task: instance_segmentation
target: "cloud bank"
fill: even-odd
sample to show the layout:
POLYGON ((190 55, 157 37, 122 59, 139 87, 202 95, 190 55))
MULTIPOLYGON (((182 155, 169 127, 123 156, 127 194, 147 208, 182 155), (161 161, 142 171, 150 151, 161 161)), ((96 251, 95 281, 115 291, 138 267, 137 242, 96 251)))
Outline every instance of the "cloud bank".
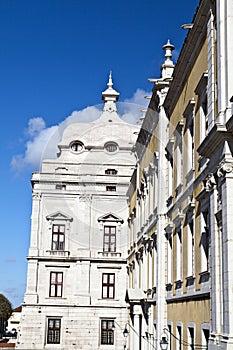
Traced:
MULTIPOLYGON (((56 158, 57 152, 58 150, 57 145, 61 139, 64 129, 70 124, 74 123, 91 122, 100 117, 104 105, 98 105, 96 106, 91 106, 79 111, 75 111, 63 121, 57 125, 46 127, 46 123, 42 117, 36 117, 29 119, 25 134, 25 151, 21 154, 17 154, 12 157, 11 164, 12 170, 18 172, 28 168, 36 170, 39 170, 41 162, 44 158, 48 158, 52 159, 56 158)), ((148 104, 148 100, 145 100, 144 96, 150 93, 138 88, 131 98, 127 99, 123 102, 117 104, 118 112, 123 121, 133 124, 136 124, 142 115, 142 109, 146 108, 148 104)))

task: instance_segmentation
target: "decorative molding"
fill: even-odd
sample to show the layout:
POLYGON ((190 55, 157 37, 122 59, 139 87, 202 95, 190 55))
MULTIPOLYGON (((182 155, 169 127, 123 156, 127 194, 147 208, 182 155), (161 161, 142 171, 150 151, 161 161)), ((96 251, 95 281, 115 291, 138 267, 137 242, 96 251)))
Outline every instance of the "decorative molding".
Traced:
POLYGON ((32 195, 33 200, 40 200, 42 196, 41 193, 37 192, 33 192, 32 195))
POLYGON ((194 91, 196 95, 202 95, 203 91, 206 90, 207 86, 208 76, 208 72, 204 72, 201 77, 194 91))
POLYGON ((173 229, 174 226, 172 222, 169 222, 165 228, 164 229, 166 233, 167 238, 169 238, 171 236, 173 229))
POLYGON ((102 216, 97 219, 98 222, 120 222, 122 225, 124 222, 124 220, 120 217, 115 214, 114 214, 110 212, 111 213, 108 213, 102 216))
POLYGON ((219 177, 223 177, 227 175, 225 174, 232 173, 233 173, 233 163, 229 163, 229 162, 224 161, 222 162, 221 162, 219 166, 217 172, 217 176, 219 177))
POLYGON ((174 219, 174 223, 176 228, 179 228, 177 227, 181 226, 183 218, 184 218, 184 215, 182 213, 178 213, 178 214, 174 219))
POLYGON ((92 198, 92 196, 88 194, 80 194, 79 197, 79 201, 82 202, 90 202, 92 198))
POLYGON ((192 99, 190 99, 183 113, 183 115, 185 118, 189 118, 190 115, 193 114, 195 105, 195 101, 193 97, 192 99))
POLYGON ((177 132, 180 133, 181 133, 182 130, 184 126, 184 122, 182 118, 177 124, 176 129, 177 132))
POLYGON ((46 215, 46 219, 50 221, 58 220, 71 221, 69 222, 73 221, 73 218, 64 213, 60 211, 59 211, 57 212, 56 212, 47 216, 46 215))
POLYGON ((175 140, 174 137, 172 138, 170 138, 165 148, 165 149, 169 154, 172 158, 173 157, 174 145, 175 140))
POLYGON ((211 174, 208 174, 206 178, 203 181, 205 190, 208 191, 209 191, 213 190, 216 186, 216 181, 214 176, 213 173, 209 173, 211 174))

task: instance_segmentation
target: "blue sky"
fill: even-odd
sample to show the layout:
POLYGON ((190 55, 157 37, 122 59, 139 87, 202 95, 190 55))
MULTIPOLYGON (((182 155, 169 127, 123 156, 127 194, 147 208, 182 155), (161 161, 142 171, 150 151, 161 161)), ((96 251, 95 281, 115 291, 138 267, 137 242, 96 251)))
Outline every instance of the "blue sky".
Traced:
POLYGON ((120 0, 116 1, 98 0, 0 0, 0 99, 1 133, 0 145, 1 157, 1 216, 2 228, 0 246, 0 290, 12 303, 14 307, 22 303, 26 285, 27 264, 26 257, 29 248, 31 204, 31 187, 30 183, 31 173, 38 170, 41 149, 51 133, 69 116, 87 120, 87 114, 73 111, 84 111, 86 107, 101 104, 101 93, 106 87, 109 71, 113 71, 114 88, 121 93, 119 100, 145 104, 144 94, 151 91, 152 85, 146 79, 160 76, 160 67, 164 60, 164 54, 162 47, 169 39, 175 47, 173 58, 175 62, 187 32, 181 29, 182 24, 191 22, 199 0, 160 1, 152 0, 120 0))

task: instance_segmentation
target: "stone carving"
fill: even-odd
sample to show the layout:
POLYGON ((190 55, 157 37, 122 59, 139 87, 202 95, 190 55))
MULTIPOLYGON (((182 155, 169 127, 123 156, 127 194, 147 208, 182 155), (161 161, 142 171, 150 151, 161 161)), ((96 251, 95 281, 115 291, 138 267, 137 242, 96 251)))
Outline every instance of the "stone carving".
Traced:
POLYGON ((204 182, 204 188, 208 191, 212 190, 216 185, 216 181, 214 176, 211 172, 210 175, 209 173, 203 182, 204 182))
POLYGON ((217 175, 218 177, 222 177, 226 175, 226 173, 230 173, 233 172, 233 165, 232 163, 222 162, 219 166, 217 171, 217 175))
POLYGON ((33 200, 40 200, 41 198, 41 193, 37 192, 33 192, 32 194, 33 200))
POLYGON ((79 201, 86 202, 87 202, 91 201, 92 197, 91 195, 86 194, 82 194, 80 195, 79 196, 79 201))

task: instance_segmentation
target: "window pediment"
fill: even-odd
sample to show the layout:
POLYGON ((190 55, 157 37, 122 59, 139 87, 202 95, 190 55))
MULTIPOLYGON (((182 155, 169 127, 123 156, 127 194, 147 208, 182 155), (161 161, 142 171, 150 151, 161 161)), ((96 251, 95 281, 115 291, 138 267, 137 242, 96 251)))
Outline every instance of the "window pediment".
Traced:
POLYGON ((47 216, 46 217, 47 220, 52 220, 50 221, 59 220, 73 221, 73 218, 67 215, 66 214, 59 211, 57 212, 56 212, 47 216))
POLYGON ((112 213, 107 213, 109 214, 106 214, 98 218, 98 222, 119 222, 123 224, 124 220, 120 217, 112 213))

